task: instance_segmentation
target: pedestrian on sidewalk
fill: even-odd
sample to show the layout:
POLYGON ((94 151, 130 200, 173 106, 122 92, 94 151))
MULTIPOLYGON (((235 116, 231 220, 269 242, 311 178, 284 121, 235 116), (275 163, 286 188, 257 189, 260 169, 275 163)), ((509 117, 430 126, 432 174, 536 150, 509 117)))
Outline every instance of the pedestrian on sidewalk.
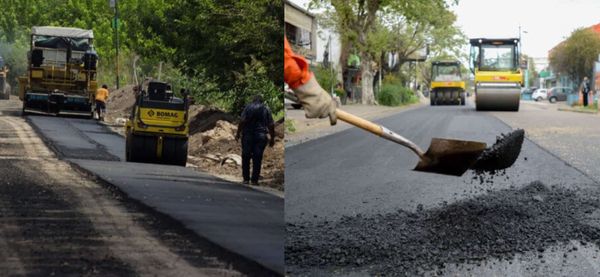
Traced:
POLYGON ((284 80, 294 92, 300 103, 304 109, 306 118, 322 118, 329 117, 331 126, 336 124, 336 102, 332 100, 331 95, 324 90, 317 82, 314 74, 310 72, 308 63, 302 56, 294 54, 286 37, 284 40, 284 80))
POLYGON ((588 96, 591 89, 590 88, 588 77, 586 75, 586 78, 585 76, 581 85, 581 89, 583 98, 583 106, 586 107, 588 106, 588 96))
POLYGON ((250 180, 253 185, 258 185, 262 163, 263 153, 269 140, 269 146, 273 147, 275 140, 274 122, 269 108, 264 104, 261 95, 256 95, 250 104, 245 107, 241 115, 241 120, 238 126, 236 137, 237 142, 241 135, 242 145, 242 167, 243 183, 248 184, 250 180), (250 179, 250 162, 252 162, 252 175, 250 179), (266 137, 268 132, 270 140, 266 137))
POLYGON ((104 121, 104 117, 106 110, 106 103, 108 99, 109 93, 108 88, 106 84, 103 84, 101 88, 97 89, 95 97, 96 108, 96 112, 98 117, 98 120, 103 121, 104 121))

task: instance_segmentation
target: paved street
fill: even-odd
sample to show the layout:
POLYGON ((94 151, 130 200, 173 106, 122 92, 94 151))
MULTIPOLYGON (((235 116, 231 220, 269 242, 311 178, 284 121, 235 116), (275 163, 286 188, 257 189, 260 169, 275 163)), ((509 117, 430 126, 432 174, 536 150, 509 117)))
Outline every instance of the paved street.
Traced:
POLYGON ((534 102, 521 102, 525 103, 522 110, 518 113, 494 113, 494 115, 514 128, 526 128, 528 137, 545 149, 558 156, 562 159, 592 178, 596 181, 600 183, 600 116, 596 114, 583 113, 564 111, 559 111, 558 108, 563 107, 562 103, 558 105, 545 102, 538 103, 534 102))
MULTIPOLYGON (((542 211, 544 220, 537 221, 537 215, 516 222, 503 236, 498 229, 505 228, 491 224, 489 236, 496 238, 493 243, 483 243, 477 247, 506 247, 502 255, 492 249, 482 250, 475 259, 471 250, 459 249, 455 254, 441 255, 449 249, 435 249, 455 238, 436 232, 436 237, 414 237, 424 249, 431 243, 421 260, 415 257, 420 251, 412 251, 413 263, 403 259, 400 251, 385 252, 399 241, 405 241, 404 248, 412 246, 405 236, 395 242, 385 232, 426 232, 416 230, 426 225, 427 219, 458 209, 467 214, 490 209, 497 211, 502 219, 496 224, 512 222, 516 213, 528 213, 541 208, 530 199, 540 199, 540 190, 548 194, 542 199, 551 199, 554 194, 598 195, 598 184, 592 175, 591 168, 581 167, 578 154, 571 154, 571 160, 556 147, 545 147, 546 142, 537 143, 540 122, 543 117, 559 118, 567 126, 570 120, 581 120, 582 116, 548 109, 547 114, 537 113, 544 108, 535 105, 523 104, 520 112, 474 112, 473 102, 465 107, 449 106, 420 108, 400 113, 378 121, 383 125, 405 136, 426 149, 432 137, 467 139, 494 143, 496 136, 517 127, 524 128, 528 137, 524 143, 521 155, 514 166, 495 175, 476 176, 472 171, 459 178, 411 171, 419 159, 408 150, 355 128, 290 147, 286 149, 286 219, 288 231, 286 254, 290 272, 309 274, 328 272, 341 274, 389 272, 387 266, 391 264, 407 271, 443 275, 543 275, 547 273, 586 276, 599 274, 597 246, 588 244, 585 249, 577 247, 580 227, 570 233, 552 236, 554 243, 545 243, 539 256, 539 247, 510 241, 519 239, 520 235, 526 234, 526 240, 536 240, 542 234, 559 230, 558 226, 546 226, 549 217, 557 219, 565 215, 556 210, 563 202, 553 204, 542 211), (378 250, 397 257, 383 255, 375 264, 365 257, 347 262, 347 258, 362 257, 357 248, 345 248, 354 243, 363 244, 374 252, 367 255, 378 257, 378 250), (321 249, 339 249, 325 252, 316 258, 303 255, 303 249, 321 249), (561 257, 562 266, 550 266, 553 256, 561 257), (302 264, 309 264, 315 268, 305 272, 302 264), (463 262, 456 262, 451 256, 462 256, 463 262), (531 232, 517 231, 526 224, 531 232), (434 267, 422 261, 436 261, 434 267), (575 255, 567 255, 576 247, 575 255), (497 201, 497 206, 487 207, 497 201), (330 268, 323 264, 334 264, 330 268)), ((454 233, 461 237, 474 230, 474 237, 488 229, 472 227, 470 222, 454 233)), ((480 212, 469 218, 478 222, 487 222, 480 212)), ((586 213, 598 214, 594 203, 586 213)), ((572 215, 565 218, 579 218, 578 211, 571 211, 572 215)), ((594 152, 590 152, 582 159, 591 159, 594 152)), ((597 117, 588 116, 586 120, 597 121, 597 117)), ((473 244, 484 239, 472 238, 473 244)), ((572 225, 577 226, 585 220, 576 221, 572 225)), ((573 196, 573 202, 579 201, 578 196, 573 196)), ((471 244, 468 237, 463 244, 471 244)), ((457 217, 455 224, 464 218, 457 217)), ((578 145, 577 139, 572 143, 578 145)))
MULTIPOLYGON (((292 109, 291 107, 286 110, 286 121, 291 121, 295 129, 294 133, 287 131, 285 137, 286 145, 290 146, 308 141, 317 138, 345 130, 353 126, 339 120, 335 126, 330 125, 329 119, 307 119, 303 109, 292 109)), ((387 117, 400 111, 413 109, 424 104, 427 99, 423 99, 421 103, 417 103, 405 106, 396 107, 378 106, 373 106, 358 104, 351 104, 340 107, 343 110, 370 120, 387 117)))
POLYGON ((217 275, 232 276, 255 275, 278 275, 283 272, 283 199, 263 192, 240 186, 188 168, 121 162, 124 139, 92 120, 38 116, 20 117, 20 100, 0 101, 0 188, 0 210, 3 223, 0 228, 0 273, 12 275, 75 275, 98 274, 104 276, 156 275, 163 276, 194 276, 217 275))

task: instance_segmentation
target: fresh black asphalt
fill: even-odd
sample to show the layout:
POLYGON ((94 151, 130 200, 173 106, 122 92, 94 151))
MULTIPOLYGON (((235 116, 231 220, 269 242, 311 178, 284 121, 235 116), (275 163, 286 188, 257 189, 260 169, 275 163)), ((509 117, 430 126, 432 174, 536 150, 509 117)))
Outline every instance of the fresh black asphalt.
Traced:
MULTIPOLYGON (((324 274, 429 275, 489 275, 535 275, 544 272, 553 275, 587 276, 599 274, 597 247, 592 242, 599 242, 598 227, 589 227, 589 221, 595 221, 600 214, 597 209, 598 184, 576 169, 526 138, 519 158, 513 167, 493 175, 478 175, 472 171, 460 177, 424 173, 413 171, 418 159, 410 150, 353 128, 339 133, 286 148, 286 262, 288 273, 309 275, 324 274), (545 261, 554 255, 560 262, 569 264, 550 267, 545 261), (580 242, 587 244, 592 254, 572 248, 580 242)), ((409 138, 425 149, 433 137, 483 141, 490 145, 496 141, 496 136, 511 131, 510 127, 488 113, 475 112, 472 106, 425 107, 397 114, 379 121, 382 125, 409 138)))
POLYGON ((182 167, 124 162, 124 139, 93 120, 36 116, 29 116, 28 120, 43 137, 48 145, 58 153, 60 157, 73 163, 117 187, 131 198, 140 202, 180 222, 187 228, 227 250, 252 260, 279 274, 283 274, 284 270, 283 246, 284 242, 284 200, 279 197, 219 179, 208 174, 182 167))

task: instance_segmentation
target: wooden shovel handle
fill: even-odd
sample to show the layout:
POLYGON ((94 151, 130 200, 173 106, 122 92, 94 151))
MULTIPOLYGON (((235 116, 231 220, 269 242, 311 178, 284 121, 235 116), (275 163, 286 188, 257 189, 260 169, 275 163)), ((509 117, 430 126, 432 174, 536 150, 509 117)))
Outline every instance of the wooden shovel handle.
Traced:
POLYGON ((336 109, 336 113, 337 119, 339 119, 360 128, 379 136, 382 136, 383 132, 382 126, 379 125, 372 122, 351 114, 339 109, 336 109))
POLYGON ((380 125, 376 124, 372 122, 338 109, 336 109, 336 114, 337 118, 348 123, 367 131, 379 136, 383 138, 394 142, 404 146, 410 149, 421 158, 422 161, 426 159, 424 151, 417 145, 411 141, 396 133, 380 125))

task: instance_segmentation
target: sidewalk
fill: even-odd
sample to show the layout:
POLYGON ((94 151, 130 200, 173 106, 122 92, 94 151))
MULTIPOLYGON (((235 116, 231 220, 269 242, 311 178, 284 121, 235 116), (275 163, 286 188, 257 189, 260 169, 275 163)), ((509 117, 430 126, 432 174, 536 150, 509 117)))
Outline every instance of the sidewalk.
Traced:
POLYGON ((581 106, 570 106, 565 102, 563 101, 555 103, 549 103, 547 100, 538 102, 534 101, 523 101, 522 99, 521 103, 525 103, 529 105, 536 106, 544 110, 552 110, 572 112, 591 114, 597 114, 598 110, 590 107, 584 108, 581 106))
MULTIPOLYGON (((328 118, 322 119, 307 119, 304 114, 304 110, 300 109, 286 109, 286 121, 291 121, 296 131, 292 132, 286 129, 285 138, 285 145, 286 147, 302 143, 314 139, 345 130, 353 126, 339 120, 335 126, 330 126, 328 118)), ((396 107, 381 106, 357 104, 342 105, 341 109, 345 111, 369 120, 374 120, 386 117, 402 111, 413 109, 428 104, 428 99, 424 99, 419 103, 396 107)))

